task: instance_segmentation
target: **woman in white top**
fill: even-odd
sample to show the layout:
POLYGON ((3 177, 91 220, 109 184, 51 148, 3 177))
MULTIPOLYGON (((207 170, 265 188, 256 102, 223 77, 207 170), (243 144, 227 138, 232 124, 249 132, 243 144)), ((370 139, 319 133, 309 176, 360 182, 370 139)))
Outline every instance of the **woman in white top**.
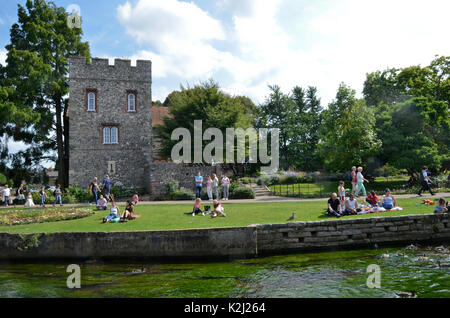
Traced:
POLYGON ((229 188, 230 182, 229 178, 225 175, 223 175, 221 182, 222 182, 223 192, 223 200, 228 200, 229 192, 229 188))
POLYGON ((216 174, 213 174, 213 184, 214 194, 217 200, 219 199, 218 189, 219 181, 216 174))
POLYGON ((366 179, 364 177, 361 172, 362 172, 363 168, 362 167, 358 167, 357 180, 357 188, 355 194, 355 196, 358 196, 359 192, 362 190, 364 196, 366 196, 366 190, 364 185, 364 181, 366 181, 368 183, 370 182, 366 179))
POLYGON ((115 219, 120 218, 119 215, 120 215, 120 211, 115 202, 113 200, 112 203, 110 210, 110 214, 108 216, 103 219, 103 223, 109 222, 115 219))

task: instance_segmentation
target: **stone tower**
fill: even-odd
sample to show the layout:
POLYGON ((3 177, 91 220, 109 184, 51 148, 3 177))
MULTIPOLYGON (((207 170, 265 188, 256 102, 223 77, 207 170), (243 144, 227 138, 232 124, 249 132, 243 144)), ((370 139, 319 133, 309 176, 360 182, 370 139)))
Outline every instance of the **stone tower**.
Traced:
POLYGON ((151 61, 138 60, 135 66, 131 66, 131 60, 115 59, 114 65, 109 65, 108 59, 93 58, 90 64, 86 64, 86 57, 71 57, 69 79, 70 86, 69 107, 70 132, 69 147, 69 184, 87 187, 95 175, 102 182, 104 176, 108 173, 114 183, 120 182, 126 187, 148 187, 147 170, 152 161, 152 146, 151 142, 152 128, 151 61))

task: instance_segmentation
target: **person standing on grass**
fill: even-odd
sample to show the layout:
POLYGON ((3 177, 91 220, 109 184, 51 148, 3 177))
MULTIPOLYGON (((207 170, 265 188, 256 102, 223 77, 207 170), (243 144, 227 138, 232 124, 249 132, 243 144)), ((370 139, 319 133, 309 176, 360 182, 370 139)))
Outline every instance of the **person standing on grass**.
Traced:
POLYGON ((54 207, 57 202, 58 202, 60 206, 63 206, 62 201, 62 196, 61 187, 58 183, 58 185, 54 193, 55 195, 55 199, 53 205, 54 207))
POLYGON ((213 174, 213 189, 216 200, 220 199, 219 198, 218 189, 219 181, 216 174, 213 174))
POLYGON ((100 192, 100 189, 98 185, 98 180, 95 176, 89 187, 90 194, 94 197, 89 201, 89 203, 90 205, 92 201, 93 203, 94 201, 95 205, 98 199, 98 192, 100 192))
POLYGON ((45 208, 45 201, 47 197, 45 189, 45 187, 42 187, 40 192, 41 200, 41 207, 45 208))
POLYGON ((223 200, 228 200, 229 194, 230 179, 225 175, 223 175, 221 180, 223 189, 223 200))
POLYGON ((351 179, 352 189, 351 193, 354 194, 356 190, 357 186, 357 175, 356 166, 353 166, 352 168, 351 175, 351 179))
POLYGON ((426 191, 428 190, 433 197, 434 194, 431 188, 431 180, 429 176, 428 175, 428 168, 425 166, 424 166, 421 172, 420 178, 422 187, 421 188, 419 191, 418 195, 421 196, 422 191, 426 191))
POLYGON ((137 192, 135 192, 132 198, 132 201, 134 205, 137 205, 139 202, 139 197, 137 192))
POLYGON ((102 190, 104 197, 108 200, 110 200, 110 196, 112 189, 112 183, 110 179, 109 175, 106 175, 102 183, 102 190))
POLYGON ((197 176, 195 176, 196 195, 196 199, 199 198, 201 198, 202 186, 203 181, 203 177, 201 176, 201 172, 199 172, 198 171, 197 176))
POLYGON ((10 197, 10 194, 11 190, 9 188, 8 184, 5 184, 3 191, 2 189, 2 194, 5 206, 8 206, 10 197))
POLYGON ((362 190, 363 195, 366 196, 366 190, 364 185, 364 181, 366 181, 368 183, 370 182, 366 179, 364 177, 362 174, 363 169, 362 167, 358 167, 357 171, 357 188, 355 194, 356 198, 361 190, 362 190))
POLYGON ((213 181, 211 177, 212 176, 208 176, 207 185, 207 193, 209 200, 209 201, 213 201, 212 186, 213 188, 213 181))
POLYGON ((341 206, 342 208, 345 204, 345 202, 346 196, 345 198, 346 192, 345 187, 345 183, 344 181, 340 181, 338 188, 339 199, 340 199, 341 206))

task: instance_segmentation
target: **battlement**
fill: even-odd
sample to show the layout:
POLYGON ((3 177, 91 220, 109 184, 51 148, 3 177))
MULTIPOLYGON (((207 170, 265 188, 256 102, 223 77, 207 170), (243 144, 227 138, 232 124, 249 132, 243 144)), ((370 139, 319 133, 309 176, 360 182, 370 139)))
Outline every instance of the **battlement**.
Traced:
POLYGON ((103 58, 96 58, 86 59, 85 57, 75 56, 69 57, 70 64, 69 68, 70 78, 75 79, 101 79, 146 81, 151 82, 151 70, 152 62, 149 60, 136 60, 136 66, 131 65, 131 60, 117 58, 113 60, 113 64, 109 64, 109 59, 103 58))

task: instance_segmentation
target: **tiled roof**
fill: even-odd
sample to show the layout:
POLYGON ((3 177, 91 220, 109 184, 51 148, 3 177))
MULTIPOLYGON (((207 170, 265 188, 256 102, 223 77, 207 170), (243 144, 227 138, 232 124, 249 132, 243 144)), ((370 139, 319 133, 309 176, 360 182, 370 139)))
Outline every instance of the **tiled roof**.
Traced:
POLYGON ((164 125, 163 118, 166 117, 171 117, 171 115, 169 112, 169 107, 161 106, 152 106, 152 127, 154 127, 156 125, 164 125))

